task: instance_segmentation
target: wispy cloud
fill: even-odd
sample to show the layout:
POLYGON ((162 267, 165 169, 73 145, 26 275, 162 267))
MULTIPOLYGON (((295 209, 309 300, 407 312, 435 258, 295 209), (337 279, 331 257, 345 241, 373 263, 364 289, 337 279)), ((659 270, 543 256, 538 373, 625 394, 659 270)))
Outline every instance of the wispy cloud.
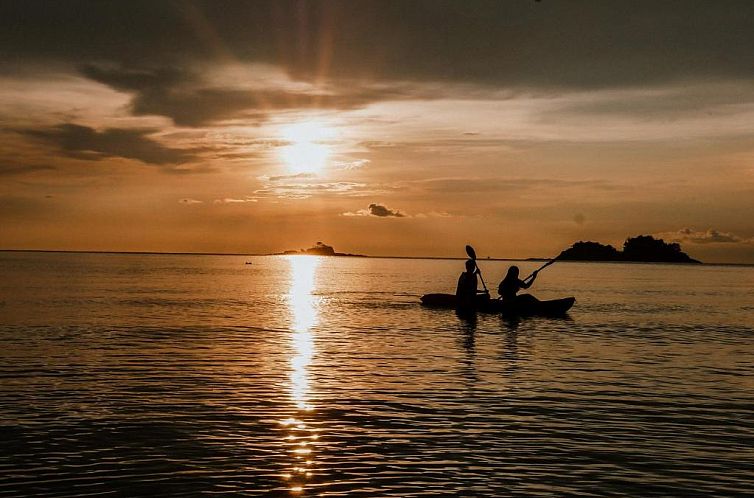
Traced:
POLYGON ((667 232, 656 234, 661 238, 675 242, 686 242, 696 244, 754 244, 754 238, 746 238, 730 232, 724 232, 711 228, 705 231, 699 231, 688 228, 684 228, 676 232, 667 232))
POLYGON ((315 195, 329 194, 333 194, 353 196, 363 196, 367 194, 367 186, 365 183, 353 182, 324 182, 320 183, 273 184, 268 184, 265 188, 254 191, 254 195, 264 196, 268 196, 287 199, 304 199, 309 198, 315 195))
POLYGON ((364 167, 368 165, 371 161, 368 159, 357 159, 350 161, 346 161, 336 162, 335 166, 346 170, 359 169, 364 167))
POLYGON ((431 211, 424 213, 418 213, 413 216, 416 218, 449 218, 454 216, 454 215, 445 211, 431 211))
POLYGON ((307 173, 303 172, 303 173, 292 174, 288 175, 278 175, 270 176, 264 175, 257 178, 260 180, 266 182, 272 182, 287 181, 299 179, 307 179, 316 178, 316 175, 312 173, 307 173))
POLYGON ((512 178, 490 177, 485 178, 479 177, 439 177, 403 182, 399 184, 403 187, 438 194, 475 194, 497 192, 517 192, 536 189, 580 189, 587 188, 597 190, 614 191, 622 189, 622 186, 601 180, 584 179, 580 180, 566 180, 554 178, 512 178))
POLYGON ((216 204, 235 204, 252 203, 256 203, 259 199, 255 197, 248 196, 243 198, 231 198, 215 199, 213 202, 216 204))

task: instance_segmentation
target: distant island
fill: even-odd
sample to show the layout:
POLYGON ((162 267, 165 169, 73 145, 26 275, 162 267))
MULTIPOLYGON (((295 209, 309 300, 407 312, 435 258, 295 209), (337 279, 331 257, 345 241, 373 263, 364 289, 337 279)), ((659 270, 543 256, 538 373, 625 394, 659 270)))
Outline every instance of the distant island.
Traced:
MULTIPOLYGON (((580 241, 575 243, 569 248, 561 252, 556 259, 567 261, 664 262, 675 263, 701 264, 701 262, 690 257, 682 251, 679 243, 667 243, 661 239, 656 239, 649 235, 641 235, 625 239, 622 252, 612 246, 590 241, 580 241)), ((270 254, 274 255, 303 255, 326 256, 359 257, 368 257, 367 255, 336 252, 334 247, 320 241, 313 246, 305 249, 291 250, 270 254)), ((527 258, 531 261, 544 261, 544 258, 527 258)))
POLYGON ((367 257, 367 255, 336 252, 333 247, 323 243, 324 242, 317 242, 314 246, 307 249, 291 250, 287 250, 281 253, 276 253, 276 255, 305 255, 328 256, 337 256, 360 257, 367 257))
POLYGON ((667 243, 661 239, 656 239, 649 235, 641 235, 627 239, 624 243, 622 252, 612 246, 590 241, 578 241, 571 247, 561 252, 557 259, 561 260, 582 261, 620 261, 643 262, 663 262, 701 264, 701 262, 691 258, 682 251, 679 243, 667 243))

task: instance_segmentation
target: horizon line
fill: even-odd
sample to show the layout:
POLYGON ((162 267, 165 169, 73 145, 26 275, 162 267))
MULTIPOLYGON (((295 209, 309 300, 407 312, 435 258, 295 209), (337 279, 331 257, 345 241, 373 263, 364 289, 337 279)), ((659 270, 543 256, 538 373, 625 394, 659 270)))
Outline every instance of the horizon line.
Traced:
MULTIPOLYGON (((254 256, 258 257, 267 256, 305 256, 338 257, 369 258, 410 259, 438 259, 461 260, 469 259, 467 257, 439 256, 407 256, 385 255, 347 254, 321 255, 300 253, 296 254, 270 253, 232 252, 202 252, 180 251, 139 251, 117 250, 75 250, 53 249, 0 249, 0 252, 31 252, 54 253, 78 253, 111 254, 162 255, 197 255, 220 256, 254 256)), ((528 258, 518 258, 484 257, 476 260, 487 260, 532 261, 547 261, 553 258, 540 258, 536 257, 528 258)))
MULTIPOLYGON (((406 256, 384 255, 345 254, 328 256, 305 254, 257 253, 209 252, 138 251, 112 250, 71 250, 49 249, 0 249, 0 253, 9 252, 61 253, 120 254, 147 255, 224 256, 254 256, 258 257, 273 256, 307 256, 330 257, 389 259, 419 259, 442 260, 465 260, 469 257, 437 256, 406 256)), ((554 258, 542 257, 514 258, 497 257, 477 258, 477 261, 519 261, 523 262, 532 261, 548 261, 554 258)), ((561 262, 590 263, 598 262, 603 263, 666 264, 682 264, 684 263, 662 262, 616 261, 565 260, 561 262)), ((720 262, 699 262, 703 265, 730 266, 754 266, 754 263, 748 263, 734 262, 730 263, 720 262)))

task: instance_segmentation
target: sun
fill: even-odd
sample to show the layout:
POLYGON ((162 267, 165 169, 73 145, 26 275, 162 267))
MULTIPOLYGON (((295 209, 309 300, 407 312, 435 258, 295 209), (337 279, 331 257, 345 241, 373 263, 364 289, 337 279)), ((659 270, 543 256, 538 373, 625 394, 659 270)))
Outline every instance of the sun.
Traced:
POLYGON ((289 144, 279 149, 279 157, 292 174, 317 174, 323 171, 332 153, 331 146, 326 142, 335 136, 334 130, 321 122, 315 121, 304 121, 281 128, 281 135, 289 144))

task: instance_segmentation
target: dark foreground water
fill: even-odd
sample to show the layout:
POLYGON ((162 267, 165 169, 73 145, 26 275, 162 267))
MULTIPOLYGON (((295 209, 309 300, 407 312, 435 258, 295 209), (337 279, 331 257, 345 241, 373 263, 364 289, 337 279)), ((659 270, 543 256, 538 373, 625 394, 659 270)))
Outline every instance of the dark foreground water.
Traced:
MULTIPOLYGON (((754 267, 557 263, 542 273, 533 290, 541 298, 578 297, 569 319, 531 319, 512 323, 492 314, 468 323, 449 311, 432 311, 417 305, 420 293, 451 291, 464 262, 342 258, 0 253, 0 496, 510 496, 753 496, 754 488, 754 267)), ((482 262, 487 280, 497 284, 508 262, 482 262)), ((523 263, 525 273, 536 265, 523 263)))

